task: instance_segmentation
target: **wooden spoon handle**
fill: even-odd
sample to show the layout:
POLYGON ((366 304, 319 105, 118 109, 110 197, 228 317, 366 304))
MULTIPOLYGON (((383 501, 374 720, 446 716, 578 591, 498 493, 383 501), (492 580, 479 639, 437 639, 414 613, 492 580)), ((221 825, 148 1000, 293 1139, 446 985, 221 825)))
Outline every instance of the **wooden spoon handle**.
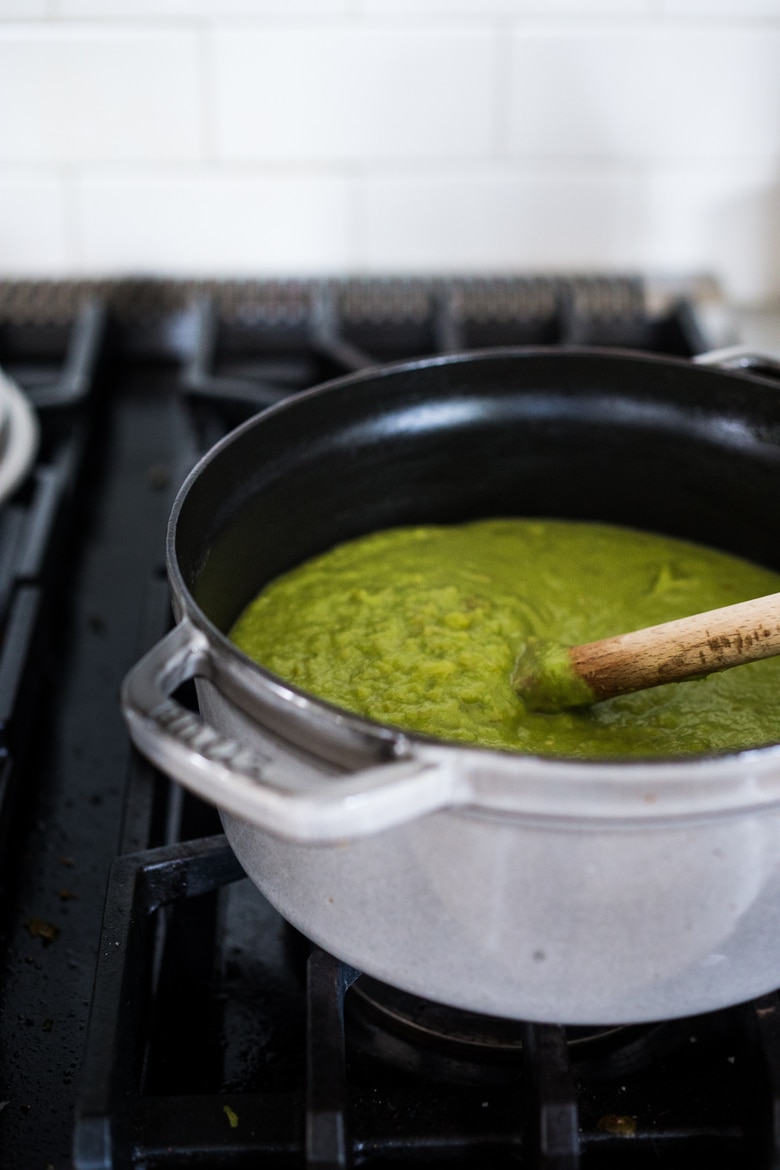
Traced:
POLYGON ((712 673, 752 661, 780 654, 780 592, 770 595, 578 646, 558 649, 557 655, 534 647, 532 655, 518 661, 513 678, 515 687, 531 708, 539 710, 555 710, 599 701, 619 695, 712 673), (550 681, 553 669, 557 677, 550 681))

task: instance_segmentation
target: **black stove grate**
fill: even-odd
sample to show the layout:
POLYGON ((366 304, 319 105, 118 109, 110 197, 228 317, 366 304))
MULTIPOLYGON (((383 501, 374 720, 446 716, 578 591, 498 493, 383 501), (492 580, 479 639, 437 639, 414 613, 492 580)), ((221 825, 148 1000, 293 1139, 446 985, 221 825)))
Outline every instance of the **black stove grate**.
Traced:
POLYGON ((431 1005, 406 1005, 297 936, 240 873, 213 810, 180 791, 131 750, 117 706, 118 687, 127 669, 171 622, 163 559, 165 525, 176 488, 198 455, 251 412, 333 375, 383 361, 488 344, 612 344, 688 356, 707 347, 695 301, 675 296, 651 308, 641 279, 581 276, 431 280, 22 282, 0 284, 0 364, 21 383, 40 412, 43 441, 32 475, 0 514, 0 786, 2 967, 0 971, 0 1166, 76 1170, 271 1167, 599 1167, 779 1165, 780 1024, 775 996, 708 1017, 584 1036, 554 1025, 515 1025, 508 1034, 493 1021, 445 1020, 431 1005))
MULTIPOLYGON (((704 1156, 711 1167, 772 1165, 779 1009, 775 995, 730 1010, 664 1024, 595 1030, 589 1047, 571 1030, 553 1025, 519 1025, 515 1052, 503 1055, 500 1078, 486 1059, 481 1080, 434 1052, 402 1068, 377 1050, 366 1054, 347 1010, 363 976, 288 933, 247 884, 222 835, 120 857, 111 873, 76 1137, 76 1164, 80 1167, 172 1167, 182 1165, 238 1167, 256 1165, 350 1167, 526 1165, 561 1170, 580 1166, 685 1166, 704 1156), (227 956, 219 974, 213 965, 222 945, 217 937, 230 913, 250 922, 267 962, 249 993, 261 1020, 269 997, 288 1019, 273 1022, 266 1036, 268 1068, 257 1051, 236 1065, 218 1041, 235 1016, 232 999, 240 995, 227 956), (159 1040, 153 1014, 167 979, 178 1000, 164 1044, 176 1054, 154 1052, 159 1040), (212 898, 230 889, 235 905, 216 914, 212 898), (177 924, 176 915, 190 899, 204 903, 177 924), (207 923, 212 933, 192 941, 193 928, 207 923), (279 1039, 293 1051, 273 1053, 279 1039), (209 1054, 207 1061, 192 1051, 193 1045, 209 1054)), ((229 945, 239 953, 238 933, 229 945)))

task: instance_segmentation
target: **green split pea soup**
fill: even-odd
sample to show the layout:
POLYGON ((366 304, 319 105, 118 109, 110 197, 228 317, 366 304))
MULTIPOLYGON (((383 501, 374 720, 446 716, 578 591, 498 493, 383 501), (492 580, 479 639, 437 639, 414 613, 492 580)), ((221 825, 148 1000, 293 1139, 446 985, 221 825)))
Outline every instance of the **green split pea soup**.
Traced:
POLYGON ((342 708, 400 728, 463 743, 544 755, 592 759, 608 757, 670 757, 757 746, 780 740, 780 657, 745 665, 697 680, 667 685, 574 710, 551 714, 527 711, 509 680, 515 659, 529 636, 571 644, 587 642, 780 590, 780 574, 719 551, 648 532, 584 522, 506 518, 457 525, 396 528, 352 540, 314 558, 271 582, 241 615, 229 635, 240 649, 283 679, 342 708))

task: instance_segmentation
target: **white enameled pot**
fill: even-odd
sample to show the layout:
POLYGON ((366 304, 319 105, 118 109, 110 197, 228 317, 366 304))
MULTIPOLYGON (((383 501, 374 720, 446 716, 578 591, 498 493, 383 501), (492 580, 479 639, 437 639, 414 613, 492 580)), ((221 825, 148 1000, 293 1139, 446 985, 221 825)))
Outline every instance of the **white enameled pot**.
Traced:
MULTIPOLYGON (((246 659, 224 633, 249 599, 273 576, 336 542, 393 524, 455 521, 493 515, 551 515, 629 524, 715 545, 780 569, 780 387, 755 373, 619 351, 500 349, 407 362, 347 377, 298 396, 253 418, 215 446, 191 473, 176 499, 168 532, 168 567, 178 625, 127 675, 121 700, 133 741, 163 771, 219 807, 228 839, 250 878, 289 921, 314 941, 371 977, 454 1007, 513 1018, 580 1024, 627 1023, 689 1015, 746 999, 780 986, 780 747, 683 760, 586 763, 469 748, 410 734, 354 716, 307 695, 246 659), (188 678, 196 678, 201 717, 178 705, 174 692, 188 678)), ((758 360, 730 354, 735 367, 758 360)))

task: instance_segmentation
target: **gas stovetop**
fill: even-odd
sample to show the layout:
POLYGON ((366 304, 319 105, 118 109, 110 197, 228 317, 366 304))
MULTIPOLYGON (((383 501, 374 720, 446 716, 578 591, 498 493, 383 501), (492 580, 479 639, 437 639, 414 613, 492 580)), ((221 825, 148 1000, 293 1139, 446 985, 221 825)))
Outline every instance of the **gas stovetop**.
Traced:
POLYGON ((642 1026, 587 1029, 492 1020, 415 999, 348 969, 292 930, 244 877, 223 837, 216 812, 170 783, 132 750, 118 709, 118 689, 125 672, 171 623, 164 563, 164 531, 174 495, 189 468, 223 433, 268 404, 346 370, 426 353, 505 344, 598 344, 689 356, 732 339, 718 290, 706 282, 652 285, 636 277, 558 277, 433 280, 0 283, 0 363, 33 403, 40 430, 38 452, 26 478, 0 510, 0 826, 2 837, 2 965, 0 977, 0 1166, 15 1170, 192 1167, 662 1167, 780 1165, 780 1019, 775 995, 706 1016, 642 1026))

